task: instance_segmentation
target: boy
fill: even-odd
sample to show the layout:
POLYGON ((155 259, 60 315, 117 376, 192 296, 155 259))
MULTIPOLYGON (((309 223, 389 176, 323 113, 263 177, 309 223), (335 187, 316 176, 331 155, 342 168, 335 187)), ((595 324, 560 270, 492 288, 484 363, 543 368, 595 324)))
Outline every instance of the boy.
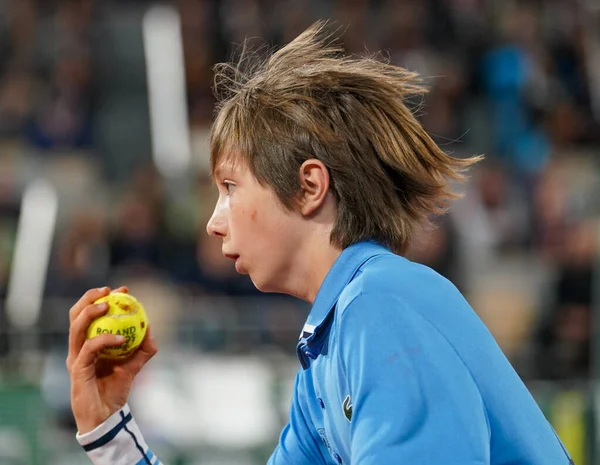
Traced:
MULTIPOLYGON (((260 291, 287 293, 313 303, 296 350, 300 361, 289 421, 269 462, 274 465, 288 464, 524 465, 567 464, 571 461, 557 436, 483 324, 452 284, 429 269, 402 258, 416 230, 430 216, 441 212, 451 197, 449 179, 462 180, 461 172, 478 159, 453 159, 438 148, 403 103, 408 96, 424 93, 415 76, 397 67, 369 59, 350 60, 322 36, 323 24, 316 24, 246 75, 231 65, 217 67, 217 90, 226 89, 211 134, 211 164, 220 195, 207 232, 222 239, 223 255, 234 260, 238 272, 247 273, 260 291)), ((135 375, 157 351, 150 335, 138 352, 125 364, 111 365, 95 359, 98 349, 120 343, 116 336, 104 335, 85 342, 85 329, 107 309, 91 304, 110 289, 89 290, 71 310, 70 347, 67 363, 72 381, 72 407, 78 427, 78 439, 94 463, 131 465, 160 463, 145 443, 125 402, 135 375)))

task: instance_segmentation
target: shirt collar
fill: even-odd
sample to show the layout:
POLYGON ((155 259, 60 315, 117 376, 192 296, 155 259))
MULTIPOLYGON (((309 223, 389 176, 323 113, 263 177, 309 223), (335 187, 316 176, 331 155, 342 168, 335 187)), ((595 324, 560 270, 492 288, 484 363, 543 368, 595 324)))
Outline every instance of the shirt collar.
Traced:
POLYGON ((301 334, 297 350, 302 365, 306 368, 309 363, 306 357, 316 358, 322 345, 322 340, 319 336, 319 329, 329 321, 328 317, 335 306, 339 297, 343 290, 353 278, 360 267, 370 258, 376 255, 391 253, 388 249, 373 241, 355 243, 343 250, 327 274, 318 292, 301 334))

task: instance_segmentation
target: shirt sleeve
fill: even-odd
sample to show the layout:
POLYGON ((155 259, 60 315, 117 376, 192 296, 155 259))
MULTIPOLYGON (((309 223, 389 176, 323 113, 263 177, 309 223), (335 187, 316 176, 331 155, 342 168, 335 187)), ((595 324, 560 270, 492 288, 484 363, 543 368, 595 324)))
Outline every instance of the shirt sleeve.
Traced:
POLYGON ((468 370, 454 349, 425 316, 410 308, 395 295, 366 293, 358 296, 345 308, 339 319, 340 364, 345 373, 348 391, 351 397, 350 446, 353 465, 373 465, 387 463, 406 465, 428 465, 432 464, 461 465, 489 464, 489 426, 483 402, 478 389, 468 370))
POLYGON ((321 440, 312 424, 305 414, 301 404, 301 399, 305 398, 305 393, 300 378, 300 372, 297 373, 295 383, 289 421, 283 430, 280 436, 279 443, 269 460, 267 465, 327 465, 323 456, 321 446, 321 440))
POLYGON ((91 431, 81 435, 77 433, 76 438, 94 465, 163 465, 149 448, 141 434, 127 404, 123 408, 112 415, 104 422, 91 431))

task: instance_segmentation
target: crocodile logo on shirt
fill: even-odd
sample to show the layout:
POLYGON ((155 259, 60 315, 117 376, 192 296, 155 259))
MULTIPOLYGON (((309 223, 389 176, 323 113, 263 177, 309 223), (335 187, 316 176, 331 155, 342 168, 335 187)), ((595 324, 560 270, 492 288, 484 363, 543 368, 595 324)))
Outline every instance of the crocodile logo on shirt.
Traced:
POLYGON ((343 402, 342 407, 343 412, 346 419, 350 422, 352 418, 352 407, 351 399, 350 395, 347 395, 343 402))

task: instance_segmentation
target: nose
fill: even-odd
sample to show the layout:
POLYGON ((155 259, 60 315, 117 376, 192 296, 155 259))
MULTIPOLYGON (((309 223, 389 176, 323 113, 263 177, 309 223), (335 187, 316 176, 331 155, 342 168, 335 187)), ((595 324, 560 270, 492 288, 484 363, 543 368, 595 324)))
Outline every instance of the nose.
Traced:
POLYGON ((225 237, 227 233, 226 223, 221 207, 220 209, 218 204, 217 204, 213 213, 207 224, 206 228, 208 236, 221 237, 225 237))

